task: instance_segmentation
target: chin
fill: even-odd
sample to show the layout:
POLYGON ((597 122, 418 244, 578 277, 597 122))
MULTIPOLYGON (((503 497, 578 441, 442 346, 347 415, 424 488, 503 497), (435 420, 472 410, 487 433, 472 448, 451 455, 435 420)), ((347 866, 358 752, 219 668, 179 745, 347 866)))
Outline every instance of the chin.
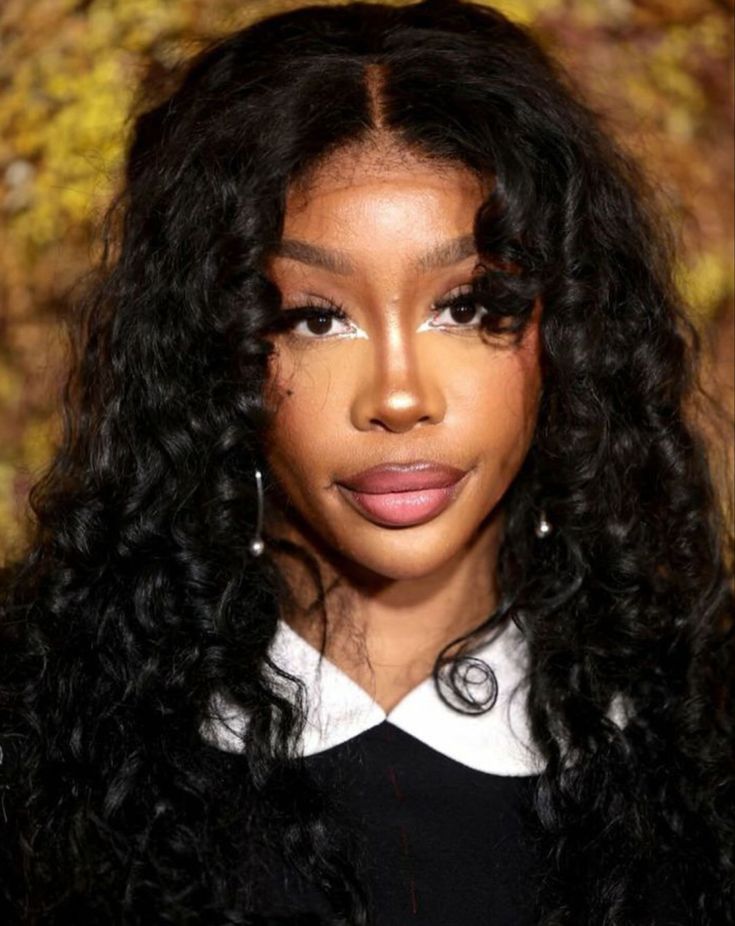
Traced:
POLYGON ((448 567, 465 545, 460 540, 452 544, 445 538, 421 538, 416 532, 402 531, 358 545, 353 541, 339 547, 343 559, 341 571, 359 574, 371 574, 376 577, 389 580, 418 580, 431 577, 448 567))

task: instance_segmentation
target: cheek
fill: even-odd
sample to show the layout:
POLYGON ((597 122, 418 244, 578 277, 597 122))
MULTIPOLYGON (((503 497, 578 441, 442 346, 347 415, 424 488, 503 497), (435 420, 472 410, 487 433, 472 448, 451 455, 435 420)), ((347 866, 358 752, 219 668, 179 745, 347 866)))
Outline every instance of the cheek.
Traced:
POLYGON ((479 453, 485 456, 491 472, 498 478, 507 481, 513 478, 521 465, 533 439, 541 392, 541 376, 538 348, 538 333, 535 326, 530 326, 522 343, 517 349, 496 350, 487 364, 477 368, 472 392, 465 395, 465 420, 472 424, 479 453))
POLYGON ((318 463, 325 464, 329 459, 324 450, 345 436, 337 432, 340 413, 339 393, 344 390, 332 366, 323 358, 303 358, 288 351, 282 351, 272 357, 269 378, 269 406, 272 416, 267 445, 269 461, 276 475, 284 485, 294 491, 298 483, 305 483, 319 471, 318 463))

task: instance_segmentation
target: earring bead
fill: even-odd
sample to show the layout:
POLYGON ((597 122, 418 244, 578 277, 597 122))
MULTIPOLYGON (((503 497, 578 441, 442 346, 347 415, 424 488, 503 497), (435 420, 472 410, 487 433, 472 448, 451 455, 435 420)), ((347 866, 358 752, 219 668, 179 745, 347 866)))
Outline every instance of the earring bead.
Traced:
POLYGON ((535 527, 535 536, 541 539, 545 538, 552 532, 552 526, 546 517, 544 512, 542 511, 535 527))

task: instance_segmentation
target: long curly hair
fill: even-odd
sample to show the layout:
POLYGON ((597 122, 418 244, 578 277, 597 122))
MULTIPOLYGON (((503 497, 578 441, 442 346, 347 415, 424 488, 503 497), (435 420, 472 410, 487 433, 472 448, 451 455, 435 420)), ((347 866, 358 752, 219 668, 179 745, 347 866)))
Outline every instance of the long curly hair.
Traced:
POLYGON ((366 924, 371 916, 349 832, 292 747, 304 722, 303 699, 285 697, 268 654, 289 590, 269 545, 259 558, 248 552, 256 517, 255 464, 273 488, 262 449, 270 414, 263 399, 273 331, 282 315, 278 290, 264 273, 265 259, 280 237, 287 188, 335 151, 383 133, 425 157, 464 165, 496 181, 475 219, 475 239, 489 271, 477 285, 490 335, 518 336, 540 296, 544 381, 536 433, 525 462, 503 501, 508 516, 497 566, 501 599, 486 624, 514 619, 525 635, 530 656, 529 706, 533 736, 547 763, 534 792, 545 863, 536 922, 551 926, 656 924, 658 891, 678 895, 683 922, 720 926, 733 923, 733 862, 732 653, 733 603, 731 543, 704 437, 695 423, 701 344, 677 291, 672 272, 674 240, 643 172, 610 140, 595 113, 529 32, 490 8, 459 0, 427 0, 402 8, 369 3, 305 7, 261 20, 204 48, 165 96, 135 117, 122 191, 106 219, 104 256, 73 321, 74 355, 63 393, 63 433, 51 464, 31 491, 32 525, 26 550, 2 571, 0 694, 0 917, 5 923, 366 924), (280 852, 323 892, 333 913, 280 920, 256 906, 255 877, 268 852, 280 852), (251 717, 242 756, 221 752, 200 734, 222 692, 251 717), (628 723, 612 723, 608 711, 615 695, 626 699, 628 723), (555 528, 542 542, 533 533, 541 509, 555 528))

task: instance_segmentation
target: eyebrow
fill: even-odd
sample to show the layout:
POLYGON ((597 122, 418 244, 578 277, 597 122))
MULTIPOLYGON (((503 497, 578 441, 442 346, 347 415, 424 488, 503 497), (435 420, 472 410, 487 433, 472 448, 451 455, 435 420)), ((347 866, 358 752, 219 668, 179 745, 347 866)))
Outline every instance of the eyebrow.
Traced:
MULTIPOLYGON (((279 243, 274 252, 276 256, 286 257, 308 265, 319 267, 339 275, 349 275, 355 273, 355 267, 345 251, 325 248, 295 239, 284 239, 279 243)), ((476 253, 474 236, 470 234, 447 240, 435 246, 414 260, 412 265, 414 269, 424 272, 452 265, 476 253)))

